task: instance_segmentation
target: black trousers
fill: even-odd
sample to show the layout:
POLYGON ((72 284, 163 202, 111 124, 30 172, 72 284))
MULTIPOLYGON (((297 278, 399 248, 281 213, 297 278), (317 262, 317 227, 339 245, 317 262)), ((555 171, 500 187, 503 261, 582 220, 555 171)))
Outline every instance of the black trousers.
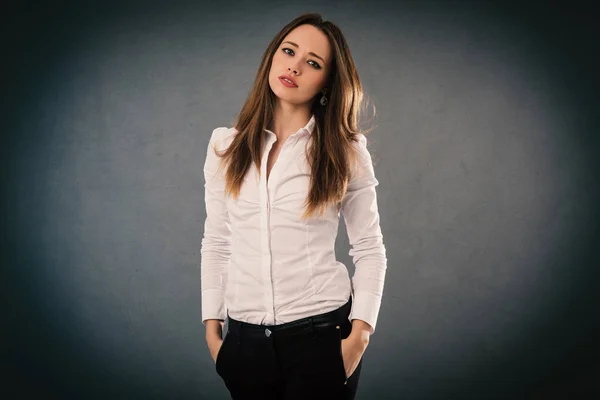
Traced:
POLYGON ((272 326, 249 324, 228 317, 228 330, 216 359, 216 371, 223 380, 233 400, 257 400, 332 399, 354 400, 362 365, 362 359, 350 377, 346 377, 341 350, 341 340, 347 338, 351 331, 352 325, 348 319, 352 298, 345 305, 333 311, 283 324, 272 326))

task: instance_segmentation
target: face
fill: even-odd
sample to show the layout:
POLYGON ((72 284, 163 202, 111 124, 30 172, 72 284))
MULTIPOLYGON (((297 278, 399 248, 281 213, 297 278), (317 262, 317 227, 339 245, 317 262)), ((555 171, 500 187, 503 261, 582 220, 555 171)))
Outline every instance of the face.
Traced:
POLYGON ((314 98, 326 85, 326 79, 331 69, 331 47, 326 35, 321 31, 311 25, 301 25, 294 29, 282 40, 273 57, 269 74, 269 85, 279 100, 296 105, 311 104, 314 98), (281 76, 286 76, 295 81, 295 85, 287 84, 280 79, 281 76))

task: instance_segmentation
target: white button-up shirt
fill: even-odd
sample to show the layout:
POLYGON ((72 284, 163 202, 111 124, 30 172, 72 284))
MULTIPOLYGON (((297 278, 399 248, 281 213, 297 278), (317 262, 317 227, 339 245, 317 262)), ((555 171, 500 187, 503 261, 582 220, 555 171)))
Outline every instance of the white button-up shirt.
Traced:
POLYGON ((268 155, 277 138, 273 132, 266 130, 266 139, 259 174, 253 164, 244 179, 238 199, 224 195, 225 168, 218 169, 220 159, 213 151, 213 145, 219 150, 227 149, 237 131, 233 128, 220 127, 213 130, 209 143, 204 168, 206 217, 201 249, 202 321, 209 319, 225 320, 228 313, 234 319, 254 324, 275 325, 331 311, 344 305, 352 295, 353 302, 349 320, 360 319, 370 324, 374 333, 382 297, 387 261, 380 225, 375 188, 378 184, 366 144, 366 137, 361 133, 356 144, 361 155, 348 183, 347 192, 338 206, 330 205, 323 216, 302 220, 303 204, 310 188, 310 169, 304 149, 314 127, 315 121, 314 114, 307 125, 286 139, 267 180, 267 165, 268 155), (345 220, 355 271, 351 280, 346 265, 336 260, 334 247, 338 229, 340 210, 345 220))

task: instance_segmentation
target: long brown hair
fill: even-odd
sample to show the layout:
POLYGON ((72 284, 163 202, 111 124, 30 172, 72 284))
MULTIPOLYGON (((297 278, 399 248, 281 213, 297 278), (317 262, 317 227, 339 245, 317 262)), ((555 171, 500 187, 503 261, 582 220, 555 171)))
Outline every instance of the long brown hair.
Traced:
POLYGON ((311 169, 311 187, 304 205, 305 211, 301 218, 306 219, 317 210, 320 217, 329 204, 339 204, 344 196, 352 171, 352 165, 357 161, 358 155, 352 143, 358 141, 357 134, 366 133, 370 130, 359 131, 358 124, 363 98, 363 89, 349 48, 342 32, 333 22, 323 20, 319 14, 307 13, 296 18, 285 26, 272 40, 263 55, 253 87, 234 124, 237 133, 228 148, 221 155, 216 152, 221 158, 221 166, 227 166, 225 192, 237 199, 245 175, 253 162, 260 174, 261 155, 265 139, 265 131, 272 121, 274 113, 275 95, 270 88, 268 79, 272 58, 282 41, 292 30, 301 25, 309 24, 321 30, 328 38, 333 51, 331 74, 327 80, 328 103, 324 107, 318 102, 320 96, 316 96, 311 109, 316 121, 309 143, 311 148, 306 152, 311 169))

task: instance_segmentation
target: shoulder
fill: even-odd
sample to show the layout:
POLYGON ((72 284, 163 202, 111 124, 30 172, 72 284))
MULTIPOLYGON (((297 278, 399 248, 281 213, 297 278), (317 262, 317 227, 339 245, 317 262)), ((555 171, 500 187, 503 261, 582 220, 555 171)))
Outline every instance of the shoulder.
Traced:
POLYGON ((356 155, 359 159, 362 164, 366 162, 370 161, 370 154, 368 148, 368 141, 366 136, 362 133, 359 133, 354 136, 355 140, 353 140, 352 145, 355 151, 356 151, 356 155))
POLYGON ((211 146, 217 150, 222 150, 228 147, 231 143, 237 131, 234 127, 218 127, 213 130, 209 142, 211 146))
POLYGON ((367 140, 366 136, 362 133, 359 133, 355 135, 356 139, 355 145, 360 148, 365 149, 367 148, 367 140))
POLYGON ((236 128, 228 127, 217 127, 212 131, 207 148, 207 150, 204 168, 207 177, 210 176, 207 172, 216 171, 222 160, 222 153, 228 148, 237 132, 236 128))
POLYGON ((374 174, 373 160, 367 146, 368 146, 368 142, 367 138, 364 134, 360 133, 355 135, 352 143, 353 151, 350 162, 351 168, 351 180, 358 179, 370 176, 374 174))

